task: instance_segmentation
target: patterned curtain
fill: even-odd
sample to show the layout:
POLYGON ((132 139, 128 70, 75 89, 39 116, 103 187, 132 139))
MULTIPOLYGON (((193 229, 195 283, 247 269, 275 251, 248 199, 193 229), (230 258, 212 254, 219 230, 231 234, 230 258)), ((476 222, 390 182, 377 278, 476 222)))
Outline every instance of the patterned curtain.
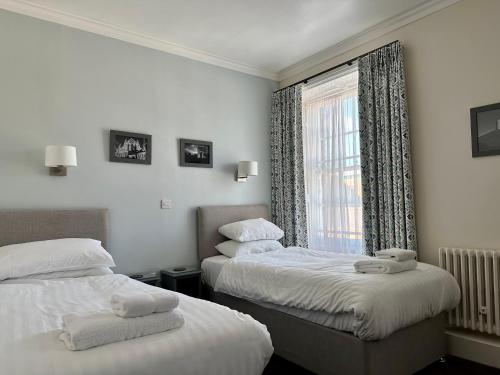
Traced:
POLYGON ((271 203, 272 219, 275 224, 283 229, 285 233, 283 240, 284 246, 296 246, 307 247, 307 228, 304 173, 302 124, 302 90, 299 84, 274 93, 272 99, 271 150, 271 190, 272 198, 271 203))
POLYGON ((366 253, 373 255, 374 251, 385 248, 396 247, 417 250, 412 173, 410 151, 410 140, 403 53, 401 43, 397 42, 379 49, 359 59, 359 115, 363 208, 363 221, 366 253))

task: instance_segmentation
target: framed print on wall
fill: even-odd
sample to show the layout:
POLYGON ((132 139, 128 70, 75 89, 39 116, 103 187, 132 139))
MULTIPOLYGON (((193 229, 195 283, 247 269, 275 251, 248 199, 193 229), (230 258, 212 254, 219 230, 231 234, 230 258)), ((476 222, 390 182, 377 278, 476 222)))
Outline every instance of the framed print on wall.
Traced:
POLYGON ((180 166, 189 167, 194 167, 213 168, 213 142, 185 139, 179 139, 180 159, 180 166))
POLYGON ((472 153, 473 158, 474 157, 496 155, 500 155, 500 103, 494 104, 470 109, 471 123, 471 131, 472 153))
POLYGON ((110 140, 109 153, 110 161, 117 162, 140 164, 151 164, 152 142, 152 135, 112 130, 110 132, 110 140))

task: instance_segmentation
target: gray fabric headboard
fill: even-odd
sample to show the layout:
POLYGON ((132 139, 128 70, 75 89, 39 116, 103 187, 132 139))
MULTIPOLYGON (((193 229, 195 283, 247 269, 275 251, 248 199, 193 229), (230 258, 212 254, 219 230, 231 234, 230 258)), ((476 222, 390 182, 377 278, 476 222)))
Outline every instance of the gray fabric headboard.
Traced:
POLYGON ((200 261, 211 256, 220 255, 214 246, 228 239, 218 233, 218 228, 223 225, 229 223, 248 219, 259 218, 269 219, 269 211, 268 206, 264 204, 258 205, 244 205, 222 206, 209 206, 199 207, 197 211, 198 233, 198 255, 200 261))
POLYGON ((106 249, 107 222, 107 209, 84 209, 81 210, 0 210, 0 246, 19 243, 64 238, 89 238, 100 240, 106 249))

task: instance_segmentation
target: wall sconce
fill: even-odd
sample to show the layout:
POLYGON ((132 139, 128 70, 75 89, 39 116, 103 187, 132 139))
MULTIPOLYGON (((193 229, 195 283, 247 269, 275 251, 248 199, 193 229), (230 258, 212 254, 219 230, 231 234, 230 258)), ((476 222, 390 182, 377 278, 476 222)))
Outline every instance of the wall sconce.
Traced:
POLYGON ((258 174, 258 162, 256 161, 240 161, 238 164, 238 168, 236 174, 236 181, 239 182, 246 182, 249 175, 250 176, 257 176, 258 174))
POLYGON ((45 166, 50 168, 50 176, 67 176, 67 167, 77 166, 76 148, 72 146, 60 146, 50 145, 46 146, 45 155, 45 166))

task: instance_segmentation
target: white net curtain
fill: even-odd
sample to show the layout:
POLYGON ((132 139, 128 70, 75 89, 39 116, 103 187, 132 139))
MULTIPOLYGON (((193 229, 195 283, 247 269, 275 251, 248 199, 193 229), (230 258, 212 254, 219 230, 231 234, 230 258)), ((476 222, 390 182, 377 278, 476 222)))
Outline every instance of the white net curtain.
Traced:
POLYGON ((362 208, 359 129, 358 112, 358 67, 354 65, 337 71, 333 74, 318 81, 309 83, 303 87, 303 130, 306 196, 309 248, 346 253, 363 253, 362 208))

